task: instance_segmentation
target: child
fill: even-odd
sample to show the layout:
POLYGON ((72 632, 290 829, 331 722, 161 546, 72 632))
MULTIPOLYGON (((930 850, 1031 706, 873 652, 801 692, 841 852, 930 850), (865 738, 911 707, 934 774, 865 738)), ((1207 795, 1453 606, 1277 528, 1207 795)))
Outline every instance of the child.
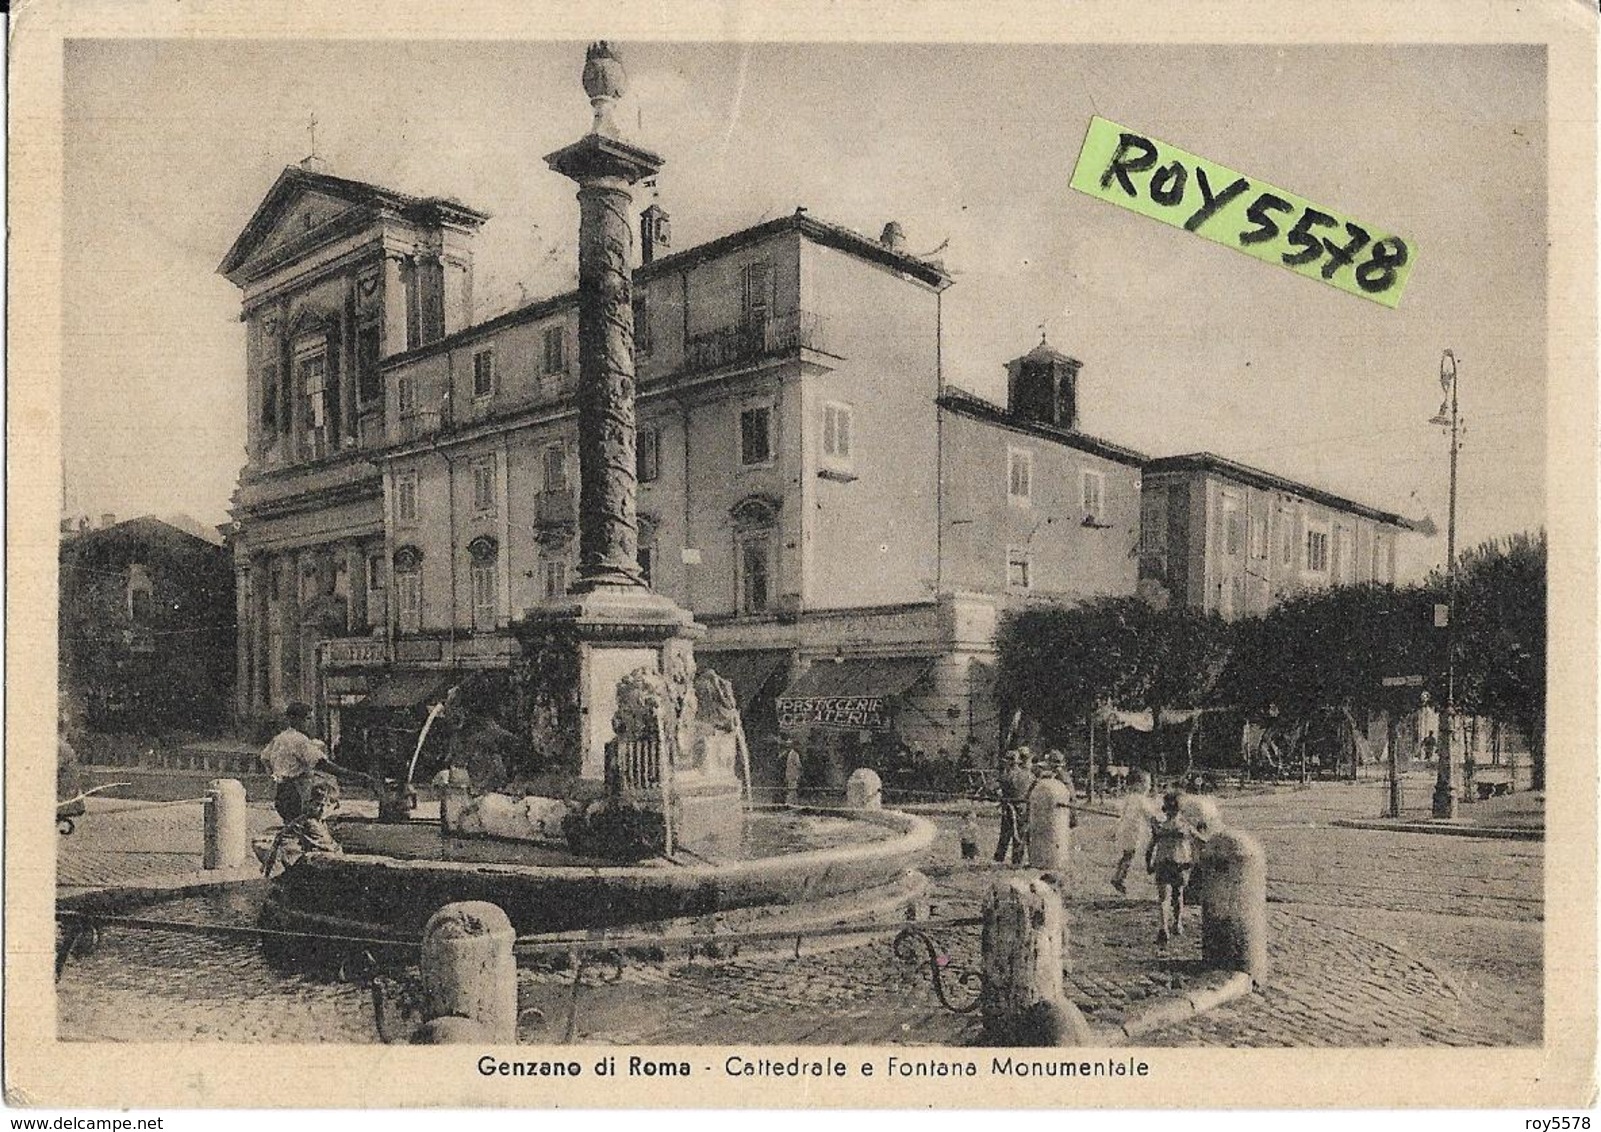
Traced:
POLYGON ((965 861, 978 859, 978 824, 975 810, 970 806, 964 815, 960 828, 960 837, 961 857, 965 861))
POLYGON ((1185 887, 1194 863, 1195 828, 1180 813, 1182 798, 1178 791, 1170 791, 1162 799, 1163 820, 1151 822, 1151 843, 1146 852, 1147 871, 1155 877, 1161 914, 1161 926, 1157 941, 1159 945, 1166 945, 1171 935, 1183 935, 1182 917, 1185 887))
POLYGON ((1136 856, 1143 856, 1148 845, 1152 824, 1158 815, 1151 795, 1152 781, 1150 775, 1142 771, 1134 774, 1129 794, 1122 803, 1117 834, 1117 846, 1120 852, 1120 858, 1111 883, 1113 888, 1121 894, 1126 892, 1125 881, 1136 856))

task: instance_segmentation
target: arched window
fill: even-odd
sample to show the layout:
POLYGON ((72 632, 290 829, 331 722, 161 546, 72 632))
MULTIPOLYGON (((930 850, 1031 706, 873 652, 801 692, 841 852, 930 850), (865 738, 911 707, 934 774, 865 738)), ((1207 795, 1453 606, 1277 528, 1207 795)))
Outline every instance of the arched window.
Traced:
POLYGON ((399 631, 406 633, 419 633, 421 626, 422 600, 421 550, 412 546, 402 546, 394 553, 394 587, 399 631))
POLYGON ((765 495, 753 495, 739 501, 731 510, 735 531, 736 610, 739 614, 752 615, 769 612, 774 605, 778 560, 778 540, 777 517, 781 501, 765 495))
POLYGON ((471 561, 470 571, 472 595, 473 624, 474 630, 493 631, 498 625, 499 597, 498 542, 490 536, 480 536, 468 544, 468 550, 471 561))

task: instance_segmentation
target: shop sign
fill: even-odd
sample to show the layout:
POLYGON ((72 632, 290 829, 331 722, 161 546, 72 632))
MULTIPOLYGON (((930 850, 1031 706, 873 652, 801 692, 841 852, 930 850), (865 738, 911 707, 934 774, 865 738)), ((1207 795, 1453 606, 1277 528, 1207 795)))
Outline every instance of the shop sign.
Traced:
POLYGON ((782 697, 777 700, 779 727, 819 727, 843 730, 887 732, 891 729, 890 715, 885 705, 885 698, 878 696, 857 697, 782 697))

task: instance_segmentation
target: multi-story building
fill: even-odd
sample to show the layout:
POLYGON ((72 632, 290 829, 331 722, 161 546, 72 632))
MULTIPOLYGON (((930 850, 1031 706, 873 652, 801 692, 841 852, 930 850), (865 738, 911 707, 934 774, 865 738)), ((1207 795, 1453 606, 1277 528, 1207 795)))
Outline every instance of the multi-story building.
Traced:
POLYGON ((471 310, 471 235, 488 217, 454 201, 415 198, 302 167, 290 167, 278 178, 218 269, 241 289, 246 330, 247 464, 241 474, 235 512, 241 530, 234 542, 238 626, 237 697, 245 714, 278 708, 292 699, 318 700, 320 642, 384 628, 385 611, 368 600, 386 545, 380 453, 391 443, 381 360, 463 328, 471 310))
POLYGON ((1145 465, 1138 574, 1142 590, 1231 620, 1263 613, 1289 595, 1305 589, 1335 585, 1394 581, 1397 537, 1412 525, 1399 516, 1207 452, 1153 459, 1145 465))
POLYGON ((235 649, 233 573, 226 548, 150 515, 115 523, 115 516, 105 516, 97 529, 63 527, 60 549, 59 656, 62 698, 94 728, 174 728, 208 730, 226 722, 233 686, 232 660, 235 649))
MULTIPOLYGON (((877 241, 799 211, 684 251, 670 252, 666 213, 652 205, 641 214, 642 261, 635 274, 640 564, 653 586, 690 610, 706 629, 697 657, 734 681, 753 739, 800 728, 820 750, 898 742, 934 752, 996 743, 991 667, 997 612, 1011 602, 1134 592, 1141 455, 1077 431, 1078 363, 1043 346, 1012 364, 1008 408, 943 386, 939 304, 950 279, 937 263, 906 254, 893 223, 877 241)), ((577 294, 558 295, 472 324, 470 236, 486 217, 454 201, 426 200, 293 168, 274 186, 222 267, 244 289, 251 438, 239 496, 240 710, 262 713, 297 697, 319 704, 331 729, 352 709, 425 699, 466 670, 515 670, 523 613, 565 590, 576 569, 577 294)))

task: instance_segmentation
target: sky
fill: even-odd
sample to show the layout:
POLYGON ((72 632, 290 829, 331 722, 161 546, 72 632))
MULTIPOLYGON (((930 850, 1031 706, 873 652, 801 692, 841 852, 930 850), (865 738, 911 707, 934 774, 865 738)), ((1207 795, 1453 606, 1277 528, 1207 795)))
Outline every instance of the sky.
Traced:
MULTIPOLYGON (((1041 337, 1084 362, 1079 398, 1083 430, 1152 455, 1206 450, 1440 526, 1440 537, 1403 539, 1401 574, 1413 577, 1444 561, 1448 440, 1427 421, 1439 410, 1441 350, 1455 352, 1466 435, 1460 456, 1459 546, 1545 523, 1547 65, 1542 47, 669 44, 621 43, 631 86, 617 117, 631 135, 667 158, 657 189, 680 249, 803 207, 872 236, 897 219, 914 254, 937 249, 955 282, 943 299, 945 380, 1004 401, 1004 365, 1041 337), (1097 114, 1409 240, 1416 266, 1394 311, 1073 191, 1067 185, 1091 116, 1097 114)), ((451 195, 493 215, 474 243, 477 318, 574 285, 577 209, 570 186, 542 158, 588 130, 581 43, 75 40, 65 53, 64 508, 68 513, 184 513, 222 523, 244 454, 244 343, 237 290, 214 270, 281 170, 315 148, 330 172, 417 194, 451 195)))

